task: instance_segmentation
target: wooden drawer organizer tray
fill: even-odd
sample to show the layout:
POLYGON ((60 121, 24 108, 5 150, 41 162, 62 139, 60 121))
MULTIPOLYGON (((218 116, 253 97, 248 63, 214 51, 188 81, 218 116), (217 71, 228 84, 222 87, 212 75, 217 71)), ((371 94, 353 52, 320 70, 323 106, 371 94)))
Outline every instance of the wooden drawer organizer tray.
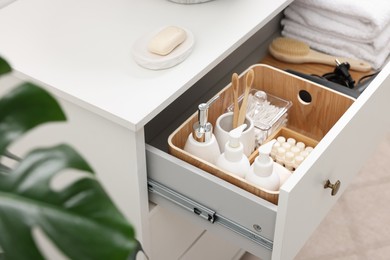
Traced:
MULTIPOLYGON (((312 139, 311 143, 320 141, 323 137, 350 106, 355 100, 350 97, 297 77, 280 70, 267 65, 260 64, 256 64, 247 69, 254 69, 255 75, 254 82, 251 88, 262 90, 268 93, 286 100, 291 100, 293 104, 288 113, 288 122, 287 127, 284 133, 289 132, 292 137, 300 136, 304 138, 312 139), (304 95, 309 93, 311 97, 311 102, 303 102, 300 96, 300 92, 304 95)), ((214 165, 192 155, 183 150, 186 140, 191 132, 193 123, 197 122, 197 111, 190 117, 168 137, 169 151, 172 155, 181 159, 205 171, 275 204, 278 202, 278 192, 268 191, 257 186, 250 184, 246 180, 229 173, 218 168, 214 165)), ((209 120, 214 126, 217 119, 220 115, 226 112, 226 108, 233 102, 233 92, 230 84, 219 93, 220 97, 209 109, 209 120)), ((243 93, 243 89, 246 71, 240 75, 240 84, 239 93, 243 93)), ((253 160, 257 151, 255 151, 249 158, 253 160)))

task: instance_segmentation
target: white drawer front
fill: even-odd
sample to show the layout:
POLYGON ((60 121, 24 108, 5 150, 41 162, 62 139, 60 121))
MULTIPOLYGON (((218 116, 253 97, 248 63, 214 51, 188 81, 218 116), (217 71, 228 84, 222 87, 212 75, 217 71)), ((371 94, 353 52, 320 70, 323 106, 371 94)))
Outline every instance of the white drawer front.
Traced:
POLYGON ((313 152, 294 174, 281 190, 279 200, 274 245, 273 259, 292 259, 297 253, 327 213, 355 176, 369 155, 373 151, 385 133, 389 130, 390 122, 390 117, 386 115, 390 105, 389 99, 390 95, 390 63, 386 68, 382 71, 365 91, 321 141, 313 152), (333 183, 339 180, 341 184, 339 192, 335 196, 331 196, 331 189, 324 189, 324 184, 328 179, 333 183))

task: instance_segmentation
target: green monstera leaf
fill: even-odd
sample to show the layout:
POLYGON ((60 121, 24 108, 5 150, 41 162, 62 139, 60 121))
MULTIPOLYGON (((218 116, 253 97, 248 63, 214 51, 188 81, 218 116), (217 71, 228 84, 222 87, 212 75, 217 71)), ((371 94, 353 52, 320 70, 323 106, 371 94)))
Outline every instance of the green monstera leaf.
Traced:
POLYGON ((11 71, 11 67, 10 66, 4 59, 0 57, 0 75, 7 73, 11 71))
POLYGON ((5 257, 11 259, 44 259, 36 245, 32 235, 32 228, 39 227, 54 243, 59 249, 72 259, 127 259, 132 251, 136 251, 139 245, 134 238, 134 230, 118 210, 95 178, 83 178, 56 192, 50 186, 51 179, 63 170, 70 168, 81 170, 92 174, 91 168, 76 151, 66 145, 60 145, 55 147, 35 150, 30 153, 8 174, 0 174, 0 244, 5 252, 5 257))
POLYGON ((0 154, 4 154, 6 147, 29 130, 41 124, 49 122, 60 121, 65 121, 66 118, 61 108, 56 100, 45 90, 31 83, 26 82, 20 85, 1 98, 0 103, 0 154))
MULTIPOLYGON (((44 123, 67 120, 58 103, 47 91, 31 83, 22 83, 0 99, 0 259, 44 259, 44 255, 34 237, 34 230, 38 229, 46 235, 60 251, 71 259, 135 259, 138 252, 142 250, 140 243, 135 239, 135 231, 120 212, 94 176, 91 168, 85 160, 70 146, 63 144, 53 147, 32 150, 25 158, 19 158, 9 153, 6 149, 14 141, 33 128, 44 123), (87 177, 79 179, 59 190, 53 189, 51 183, 58 174, 66 174, 66 169, 74 169, 84 172, 87 177), (4 156, 17 161, 15 166, 7 166, 2 163, 4 156)), ((7 73, 11 70, 8 64, 0 57, 0 75, 7 73)))

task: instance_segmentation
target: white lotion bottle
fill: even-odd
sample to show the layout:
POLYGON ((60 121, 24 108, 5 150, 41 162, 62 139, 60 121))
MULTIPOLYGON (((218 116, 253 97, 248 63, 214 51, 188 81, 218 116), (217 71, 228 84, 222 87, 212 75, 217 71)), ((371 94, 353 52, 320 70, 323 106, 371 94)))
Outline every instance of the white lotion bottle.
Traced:
POLYGON ((290 175, 290 172, 282 166, 274 162, 269 155, 276 140, 272 140, 258 148, 259 155, 255 160, 251 167, 249 172, 246 178, 247 181, 267 190, 272 191, 278 191, 281 185, 281 178, 283 175, 283 181, 287 171, 290 175))
POLYGON ((242 133, 247 126, 246 124, 243 124, 238 127, 234 129, 229 132, 229 141, 225 145, 225 151, 219 157, 216 162, 216 166, 222 169, 242 178, 245 178, 250 168, 249 158, 245 157, 243 144, 239 141, 242 133))
POLYGON ((219 98, 219 96, 216 96, 209 101, 210 102, 200 104, 198 107, 198 121, 193 126, 193 131, 189 135, 185 144, 184 150, 193 155, 197 157, 210 163, 215 164, 216 160, 220 155, 220 151, 218 143, 213 133, 213 129, 212 124, 208 122, 208 110, 210 106, 213 102, 219 98))

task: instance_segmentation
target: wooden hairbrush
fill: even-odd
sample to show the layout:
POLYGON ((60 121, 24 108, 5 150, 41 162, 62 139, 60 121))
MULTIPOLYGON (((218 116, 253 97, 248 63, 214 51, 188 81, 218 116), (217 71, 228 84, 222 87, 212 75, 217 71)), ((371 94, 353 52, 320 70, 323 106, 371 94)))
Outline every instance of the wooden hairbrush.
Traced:
POLYGON ((336 65, 335 61, 336 59, 342 62, 349 62, 351 70, 366 72, 372 70, 371 65, 364 61, 360 60, 341 57, 337 57, 326 54, 310 49, 309 45, 301 41, 294 39, 286 37, 276 37, 272 42, 269 47, 269 51, 272 56, 277 59, 283 61, 291 63, 317 63, 331 65, 336 65))

